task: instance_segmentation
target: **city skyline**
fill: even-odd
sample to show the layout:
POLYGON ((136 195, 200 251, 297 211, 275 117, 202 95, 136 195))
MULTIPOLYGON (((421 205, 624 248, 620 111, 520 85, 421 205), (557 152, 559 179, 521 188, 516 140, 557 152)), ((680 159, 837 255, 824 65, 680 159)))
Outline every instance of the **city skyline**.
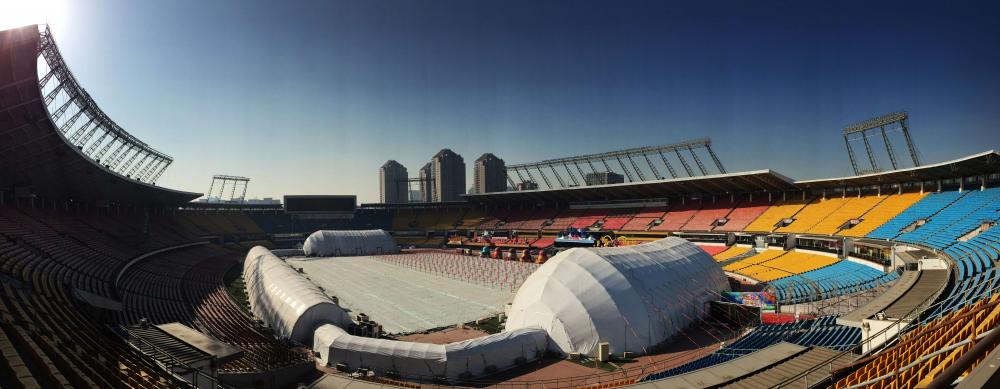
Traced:
MULTIPOLYGON (((286 194, 357 194, 360 202, 377 202, 380 188, 374 173, 385 160, 394 159, 415 172, 436 151, 446 147, 467 158, 493 152, 510 164, 708 137, 731 172, 770 168, 798 180, 850 175, 840 131, 844 126, 885 112, 908 110, 913 137, 926 164, 996 148, 1000 78, 993 69, 1000 67, 1000 28, 991 21, 995 3, 965 3, 942 9, 933 3, 743 4, 665 4, 634 2, 615 8, 608 3, 536 2, 475 3, 459 2, 300 2, 289 5, 260 2, 251 7, 236 1, 148 3, 109 0, 92 2, 51 1, 59 5, 36 22, 48 22, 75 76, 109 115, 133 134, 176 160, 157 184, 181 190, 205 192, 213 174, 234 174, 253 178, 247 197, 280 197, 286 194)), ((0 19, 11 27, 26 20, 0 19)), ((472 169, 466 169, 466 182, 473 182, 472 169)))

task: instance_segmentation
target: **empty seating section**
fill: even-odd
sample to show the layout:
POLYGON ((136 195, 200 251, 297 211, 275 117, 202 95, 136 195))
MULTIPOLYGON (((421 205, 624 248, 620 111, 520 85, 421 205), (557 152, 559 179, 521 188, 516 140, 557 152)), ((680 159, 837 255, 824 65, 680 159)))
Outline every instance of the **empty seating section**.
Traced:
MULTIPOLYGON (((135 352, 122 342, 113 340, 107 336, 104 327, 81 314, 82 307, 73 303, 72 298, 61 290, 29 290, 19 288, 5 282, 0 289, 0 342, 3 354, 0 360, 0 371, 7 370, 13 372, 12 380, 18 382, 11 387, 97 387, 120 388, 135 387, 158 388, 178 387, 179 383, 156 367, 152 367, 135 352), (2 368, 6 363, 7 369, 2 368)), ((0 372, 0 382, 4 381, 0 372)))
POLYGON ((588 228, 601 221, 611 212, 605 209, 583 209, 578 217, 571 223, 570 227, 575 228, 588 228))
MULTIPOLYGON (((973 304, 924 324, 901 336, 900 340, 891 347, 879 353, 856 362, 852 373, 835 383, 834 388, 844 388, 860 384, 882 377, 889 379, 874 382, 865 387, 908 388, 923 387, 973 347, 973 342, 946 351, 951 346, 964 340, 972 339, 997 326, 1000 315, 1000 295, 981 300, 973 304), (945 352, 930 355, 941 350, 945 352)), ((975 368, 979 360, 970 365, 969 370, 975 368)))
POLYGON ((679 229, 683 231, 708 231, 713 228, 717 220, 725 217, 733 210, 736 205, 728 198, 723 200, 717 200, 714 202, 710 200, 705 200, 701 209, 690 218, 691 219, 679 229))
POLYGON ((631 208, 626 209, 611 209, 607 210, 608 214, 601 226, 601 230, 614 231, 621 230, 624 226, 630 222, 639 209, 631 208))
POLYGON ((798 344, 804 346, 819 346, 843 351, 852 349, 861 341, 861 331, 857 328, 842 326, 835 324, 835 315, 825 317, 782 324, 761 325, 751 332, 734 342, 705 357, 665 371, 648 375, 641 381, 651 381, 695 371, 746 355, 783 341, 798 344))
POLYGON ((460 229, 469 230, 475 229, 488 217, 487 213, 483 210, 479 209, 468 209, 463 215, 456 228, 460 229))
POLYGON ((121 323, 134 323, 144 316, 155 322, 181 321, 222 341, 242 347, 246 355, 221 367, 222 372, 248 372, 295 364, 309 364, 313 361, 308 354, 294 351, 269 337, 256 332, 254 321, 235 305, 225 290, 222 275, 242 258, 242 254, 215 246, 199 246, 161 253, 141 260, 124 274, 120 290, 113 284, 120 269, 140 254, 193 241, 203 234, 218 235, 234 231, 253 234, 256 222, 244 214, 221 212, 199 212, 145 216, 140 214, 104 215, 96 213, 33 210, 29 208, 0 207, 0 268, 5 276, 0 278, 0 341, 11 376, 5 376, 4 362, 0 361, 0 383, 34 384, 43 387, 178 387, 176 382, 110 333, 102 321, 109 319, 121 323), (122 302, 124 309, 119 315, 101 314, 101 321, 89 315, 92 310, 72 297, 75 289, 122 302))
POLYGON ((981 273, 994 267, 1000 255, 1000 227, 995 225, 964 241, 959 241, 944 250, 955 262, 958 272, 958 277, 960 280, 981 273))
POLYGON ((736 262, 727 265, 723 267, 723 270, 730 271, 734 271, 754 265, 770 261, 780 256, 785 254, 785 252, 781 250, 763 250, 755 255, 748 257, 736 262))
POLYGON ((925 197, 927 195, 917 192, 893 194, 882 201, 861 217, 861 222, 853 227, 839 231, 837 235, 856 237, 863 237, 913 205, 925 197))
POLYGON ((513 230, 516 229, 520 229, 525 222, 530 219, 535 210, 532 209, 518 209, 509 211, 498 226, 498 228, 513 230))
POLYGON ((751 201, 745 201, 735 207, 727 217, 727 221, 724 225, 713 227, 713 231, 733 232, 746 230, 748 225, 761 216, 766 210, 770 208, 770 204, 766 197, 762 196, 758 196, 758 198, 751 201))
POLYGON ((969 192, 947 191, 949 192, 934 193, 927 195, 913 205, 874 230, 866 236, 871 238, 882 239, 893 239, 903 233, 903 230, 920 220, 928 218, 937 213, 957 200, 969 192))
POLYGON ((553 237, 541 237, 536 240, 529 245, 532 247, 541 249, 550 247, 554 244, 555 238, 553 237))
POLYGON ((818 198, 809 203, 793 216, 793 222, 786 226, 775 229, 776 232, 789 233, 804 233, 811 229, 828 216, 847 203, 849 199, 836 197, 834 198, 818 198))
POLYGON ((971 191, 933 216, 924 224, 912 231, 901 234, 896 239, 903 242, 923 244, 938 249, 943 249, 981 225, 985 222, 995 222, 1000 214, 1000 188, 991 188, 991 189, 971 191))
POLYGON ((755 255, 725 266, 722 269, 752 278, 759 281, 767 282, 818 269, 837 263, 840 259, 819 254, 814 254, 791 251, 785 252, 774 250, 767 250, 760 254, 755 255))
POLYGON ((646 231, 653 222, 657 220, 660 220, 667 211, 667 207, 645 207, 637 213, 620 229, 623 231, 646 231))
POLYGON ((700 208, 700 204, 694 201, 690 201, 684 204, 676 204, 663 216, 663 220, 661 224, 652 227, 650 230, 657 231, 678 231, 695 216, 700 208))
POLYGON ((802 273, 794 276, 776 280, 769 283, 775 290, 777 300, 783 304, 794 304, 815 301, 858 292, 895 280, 899 275, 895 272, 885 273, 864 265, 845 260, 843 260, 826 267, 802 273))
POLYGON ((717 262, 722 262, 750 253, 753 249, 749 247, 742 247, 734 245, 728 248, 724 251, 712 255, 717 262))
POLYGON ((545 228, 548 230, 565 230, 571 227, 576 221, 576 219, 584 214, 584 210, 580 209, 565 209, 552 218, 552 223, 545 228))
POLYGON ((499 228, 510 230, 537 230, 542 228, 545 222, 552 218, 554 210, 548 209, 532 209, 528 210, 513 210, 506 219, 506 222, 499 228))
POLYGON ((777 223, 787 218, 791 218, 805 206, 806 202, 800 199, 791 199, 789 200, 782 200, 778 201, 773 205, 768 208, 757 218, 747 225, 744 231, 761 232, 769 232, 774 230, 777 223))
POLYGON ((890 196, 863 196, 859 197, 848 197, 844 200, 842 205, 832 212, 827 214, 817 223, 805 232, 813 234, 832 235, 838 231, 852 219, 859 219, 870 210, 877 205, 890 196))
POLYGON ((237 346, 244 350, 244 356, 221 367, 224 372, 248 372, 273 369, 292 365, 312 363, 308 354, 290 350, 269 337, 256 331, 253 319, 233 303, 224 288, 222 275, 232 266, 237 265, 242 257, 241 253, 212 246, 196 246, 158 254, 144 259, 125 273, 120 288, 123 309, 117 316, 121 324, 136 324, 142 317, 154 324, 179 322, 203 332, 223 342, 237 346))
POLYGON ((724 246, 712 245, 703 245, 699 244, 698 246, 704 250, 710 255, 715 255, 724 251, 728 249, 724 246))
POLYGON ((498 227, 504 223, 510 213, 510 210, 502 209, 496 209, 489 212, 477 226, 476 228, 480 230, 490 230, 500 228, 498 227))
POLYGON ((460 208, 445 208, 445 209, 435 211, 439 214, 434 223, 427 226, 426 229, 430 229, 434 230, 443 231, 454 229, 460 222, 463 216, 463 210, 460 208))
POLYGON ((991 269, 984 272, 960 281, 955 285, 925 317, 925 321, 930 321, 944 315, 949 314, 981 300, 989 298, 1000 292, 1000 270, 996 269, 991 269))
POLYGON ((416 219, 419 211, 412 209, 401 209, 394 211, 392 217, 391 230, 407 230, 416 227, 416 219))

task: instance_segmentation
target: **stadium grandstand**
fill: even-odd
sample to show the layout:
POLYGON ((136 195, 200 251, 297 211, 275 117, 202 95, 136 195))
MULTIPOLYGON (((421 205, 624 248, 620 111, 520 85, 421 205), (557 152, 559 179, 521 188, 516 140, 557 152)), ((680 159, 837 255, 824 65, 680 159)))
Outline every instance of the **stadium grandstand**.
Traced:
POLYGON ((308 196, 286 197, 283 204, 191 202, 202 195, 154 185, 173 159, 134 137, 106 116, 73 76, 45 25, 0 31, 0 237, 0 387, 319 387, 725 387, 985 387, 997 383, 1000 304, 1000 153, 987 151, 942 162, 828 179, 794 180, 773 170, 733 172, 724 168, 707 140, 508 166, 529 176, 528 168, 552 171, 566 163, 618 156, 635 168, 628 182, 572 186, 547 183, 544 189, 466 194, 461 201, 343 206, 308 196), (675 153, 689 175, 666 175, 642 173, 634 160, 667 151, 675 153), (679 149, 696 145, 709 155, 714 171, 690 168, 679 149))

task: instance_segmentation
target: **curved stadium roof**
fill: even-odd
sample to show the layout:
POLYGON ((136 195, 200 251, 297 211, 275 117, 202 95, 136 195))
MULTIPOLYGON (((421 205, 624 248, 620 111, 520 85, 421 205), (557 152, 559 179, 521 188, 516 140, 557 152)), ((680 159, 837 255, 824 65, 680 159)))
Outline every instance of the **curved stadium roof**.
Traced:
POLYGON ((107 118, 69 74, 48 32, 39 30, 39 26, 32 25, 0 32, 0 188, 20 188, 14 192, 19 196, 43 196, 47 198, 81 201, 105 201, 115 203, 173 205, 185 203, 202 195, 158 187, 154 184, 156 176, 169 164, 169 157, 156 151, 127 133, 107 118), (72 101, 78 111, 87 111, 75 116, 82 124, 84 115, 99 129, 110 135, 108 144, 123 145, 108 156, 121 155, 113 162, 109 157, 106 164, 93 160, 82 148, 71 143, 52 117, 67 114, 66 109, 52 113, 47 106, 58 93, 44 94, 41 86, 45 83, 38 73, 40 59, 61 64, 59 75, 43 80, 50 82, 59 82, 60 92, 70 93, 71 100, 61 105, 69 109, 72 101))

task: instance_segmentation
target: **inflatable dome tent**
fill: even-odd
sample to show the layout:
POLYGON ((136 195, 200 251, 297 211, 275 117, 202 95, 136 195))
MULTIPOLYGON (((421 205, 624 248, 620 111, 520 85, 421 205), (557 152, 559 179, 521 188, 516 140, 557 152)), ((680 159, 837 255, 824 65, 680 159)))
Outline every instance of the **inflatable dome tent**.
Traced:
POLYGON ((304 254, 308 256, 321 256, 325 257, 336 256, 352 256, 385 254, 398 252, 397 246, 389 233, 383 230, 326 230, 316 231, 307 238, 303 245, 304 254))
POLYGON ((669 237, 642 245, 607 248, 574 248, 556 255, 528 277, 515 295, 506 326, 507 331, 536 327, 545 328, 550 338, 550 349, 566 354, 575 352, 595 356, 599 342, 610 342, 610 352, 617 353, 627 351, 643 355, 650 347, 661 343, 707 314, 709 301, 718 300, 719 293, 729 289, 728 281, 718 264, 702 249, 681 238, 669 237))

